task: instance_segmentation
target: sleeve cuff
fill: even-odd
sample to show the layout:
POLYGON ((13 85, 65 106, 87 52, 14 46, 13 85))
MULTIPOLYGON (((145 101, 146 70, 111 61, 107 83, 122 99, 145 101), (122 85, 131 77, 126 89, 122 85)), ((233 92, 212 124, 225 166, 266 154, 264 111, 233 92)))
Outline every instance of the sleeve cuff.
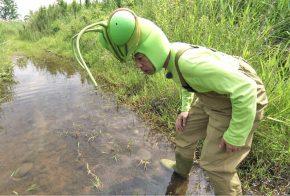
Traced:
POLYGON ((235 146, 240 146, 240 147, 245 145, 245 140, 240 139, 235 137, 230 136, 228 131, 226 131, 223 136, 223 139, 228 143, 235 146))

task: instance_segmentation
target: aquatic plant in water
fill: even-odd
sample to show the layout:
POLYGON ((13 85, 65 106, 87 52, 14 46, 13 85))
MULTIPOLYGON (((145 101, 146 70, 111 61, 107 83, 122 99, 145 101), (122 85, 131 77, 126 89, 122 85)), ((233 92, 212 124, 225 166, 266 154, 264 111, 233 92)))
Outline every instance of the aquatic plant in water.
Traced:
POLYGON ((92 177, 91 181, 93 185, 93 187, 98 188, 96 189, 101 190, 103 188, 103 184, 100 178, 90 170, 89 165, 87 162, 86 166, 87 170, 87 174, 91 176, 92 177))
POLYGON ((152 162, 148 160, 145 160, 141 159, 138 164, 138 166, 143 166, 143 168, 146 172, 147 169, 147 166, 152 162))

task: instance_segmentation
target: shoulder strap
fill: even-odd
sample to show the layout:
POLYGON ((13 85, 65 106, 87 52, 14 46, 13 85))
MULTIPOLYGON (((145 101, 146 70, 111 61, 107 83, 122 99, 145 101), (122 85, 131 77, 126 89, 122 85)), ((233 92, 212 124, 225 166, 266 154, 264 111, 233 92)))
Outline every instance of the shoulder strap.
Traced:
POLYGON ((185 80, 180 71, 178 63, 180 56, 186 51, 192 48, 197 48, 193 46, 188 46, 190 47, 186 47, 180 50, 176 53, 175 60, 175 66, 180 80, 182 87, 186 89, 187 91, 192 92, 198 92, 195 90, 190 86, 189 85, 185 80))

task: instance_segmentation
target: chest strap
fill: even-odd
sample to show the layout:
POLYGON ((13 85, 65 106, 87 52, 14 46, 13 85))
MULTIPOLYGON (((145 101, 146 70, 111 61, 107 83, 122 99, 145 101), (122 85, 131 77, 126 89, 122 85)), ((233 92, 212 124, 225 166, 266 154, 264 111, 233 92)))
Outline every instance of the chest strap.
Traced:
POLYGON ((175 59, 175 66, 181 83, 182 87, 186 89, 189 92, 198 92, 190 86, 185 80, 180 71, 178 63, 180 56, 185 52, 190 49, 194 48, 198 48, 198 46, 189 46, 179 50, 176 54, 175 59))

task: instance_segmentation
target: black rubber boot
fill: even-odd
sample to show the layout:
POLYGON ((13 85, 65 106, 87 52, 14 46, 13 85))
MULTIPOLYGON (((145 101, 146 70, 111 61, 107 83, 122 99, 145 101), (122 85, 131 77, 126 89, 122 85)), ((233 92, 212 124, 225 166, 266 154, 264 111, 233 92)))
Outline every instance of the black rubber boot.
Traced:
POLYGON ((173 172, 171 179, 167 187, 167 189, 165 195, 185 195, 188 187, 188 182, 189 182, 188 178, 186 178, 182 176, 175 172, 173 172))

